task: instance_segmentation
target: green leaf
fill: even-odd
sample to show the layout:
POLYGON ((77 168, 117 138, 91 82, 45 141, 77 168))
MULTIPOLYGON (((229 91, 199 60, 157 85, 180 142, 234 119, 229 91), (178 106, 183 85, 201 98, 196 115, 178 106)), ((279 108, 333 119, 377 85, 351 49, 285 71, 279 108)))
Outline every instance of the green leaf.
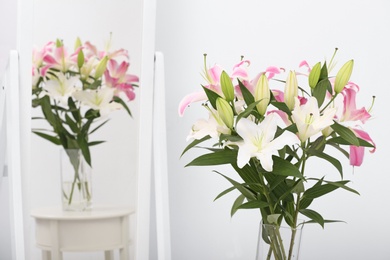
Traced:
POLYGON ((209 101, 210 101, 210 103, 215 110, 217 110, 216 105, 216 100, 219 98, 223 98, 215 92, 203 86, 202 86, 207 96, 209 101))
POLYGON ((235 151, 227 149, 221 149, 221 150, 211 153, 202 155, 196 158, 185 166, 185 167, 190 166, 209 166, 214 165, 229 164, 232 162, 237 160, 237 151, 235 151))
POLYGON ((296 166, 285 160, 277 156, 272 156, 273 162, 273 168, 272 173, 277 174, 275 175, 288 176, 296 177, 302 179, 304 178, 304 177, 296 166))
POLYGON ((338 134, 347 142, 352 145, 359 146, 359 141, 355 134, 354 135, 353 131, 348 128, 343 126, 335 121, 334 120, 334 124, 331 125, 331 128, 338 134))
POLYGON ((81 120, 79 109, 78 110, 72 98, 70 96, 68 99, 68 105, 73 117, 74 118, 76 122, 80 122, 81 120))
MULTIPOLYGON (((340 136, 338 136, 333 138, 332 138, 327 141, 327 143, 331 144, 332 143, 343 145, 350 145, 350 143, 348 142, 340 136)), ((358 146, 368 147, 372 148, 376 147, 374 145, 358 137, 357 138, 359 142, 359 144, 358 146)))
POLYGON ((254 201, 251 201, 244 203, 237 208, 240 209, 248 209, 263 208, 267 207, 270 205, 266 202, 257 200, 252 200, 254 201))
POLYGON ((55 144, 56 145, 60 145, 61 143, 61 142, 57 137, 46 134, 41 132, 35 131, 32 132, 39 136, 55 144))
MULTIPOLYGON (((320 179, 324 182, 328 184, 333 185, 337 187, 341 188, 356 194, 359 195, 361 195, 357 191, 345 185, 346 184, 350 182, 351 181, 345 180, 335 182, 323 180, 322 179, 320 179)), ((315 178, 314 178, 310 178, 314 180, 319 180, 315 178)))
POLYGON ((46 119, 49 123, 51 125, 54 127, 56 126, 56 117, 53 112, 52 109, 50 102, 50 100, 49 96, 44 96, 41 100, 41 108, 44 115, 46 119))
POLYGON ((130 110, 125 102, 120 98, 116 96, 114 96, 113 101, 122 105, 122 106, 127 112, 130 116, 131 118, 132 116, 131 112, 130 110))
POLYGON ((232 217, 243 203, 244 199, 245 201, 245 196, 242 194, 240 194, 234 202, 231 209, 231 217, 232 217))
POLYGON ((90 142, 89 141, 88 146, 92 146, 100 144, 105 142, 107 141, 92 141, 94 142, 90 142))
POLYGON ((337 186, 329 184, 323 184, 325 185, 314 186, 308 189, 304 192, 303 197, 310 199, 314 199, 320 197, 333 191, 339 188, 337 186))
POLYGON ((110 120, 108 119, 106 120, 95 128, 88 134, 90 134, 94 133, 96 131, 104 125, 110 120))
POLYGON ((322 79, 328 78, 328 73, 326 61, 325 61, 324 65, 322 67, 320 76, 319 81, 324 80, 322 79))
POLYGON ((237 124, 240 119, 244 117, 245 118, 246 118, 253 112, 256 107, 257 104, 261 102, 261 100, 255 102, 250 104, 246 109, 237 116, 236 123, 237 124))
POLYGON ((239 80, 238 79, 239 87, 240 89, 244 99, 245 103, 249 106, 249 105, 254 103, 255 101, 254 96, 252 94, 243 83, 239 80))
POLYGON ((181 157, 189 150, 194 147, 198 144, 203 142, 211 138, 209 135, 204 137, 203 138, 198 140, 196 139, 189 144, 183 151, 180 157, 181 157))
POLYGON ((300 205, 299 203, 301 209, 304 209, 310 206, 313 201, 313 199, 309 199, 305 197, 303 197, 302 199, 301 197, 300 203, 300 205))
POLYGON ((231 187, 225 190, 219 194, 217 196, 214 200, 215 201, 223 196, 236 189, 234 186, 232 187, 231 187))
POLYGON ((86 138, 80 137, 78 135, 78 137, 77 141, 84 157, 87 163, 92 167, 90 151, 89 149, 88 142, 84 139, 86 138))
POLYGON ((330 81, 326 78, 318 82, 317 86, 313 89, 313 96, 317 99, 319 108, 323 104, 326 94, 326 93, 328 89, 331 85, 330 81))
POLYGON ((224 175, 223 174, 216 171, 214 171, 222 176, 227 180, 242 194, 249 200, 252 201, 252 200, 256 200, 255 194, 251 191, 245 186, 230 178, 224 175))
POLYGON ((307 209, 300 209, 299 212, 309 218, 315 222, 319 224, 324 228, 324 222, 325 224, 323 217, 317 212, 313 210, 307 209))
POLYGON ((66 123, 75 134, 79 133, 80 130, 77 125, 76 122, 73 121, 68 114, 65 114, 65 119, 66 123))
POLYGON ((286 113, 287 113, 287 115, 291 116, 291 112, 290 110, 284 102, 271 101, 271 104, 280 110, 286 113))

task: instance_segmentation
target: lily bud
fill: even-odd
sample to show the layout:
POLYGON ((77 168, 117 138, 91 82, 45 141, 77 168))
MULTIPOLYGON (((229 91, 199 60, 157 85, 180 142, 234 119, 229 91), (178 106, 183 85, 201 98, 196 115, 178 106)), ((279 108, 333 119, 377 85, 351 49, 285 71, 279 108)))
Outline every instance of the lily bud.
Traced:
POLYGON ((294 71, 290 71, 288 77, 286 81, 284 95, 284 100, 287 106, 292 111, 295 105, 295 99, 298 95, 298 84, 295 72, 294 71))
POLYGON ((341 92, 349 81, 350 77, 352 73, 354 62, 352 59, 344 64, 338 72, 336 76, 334 85, 334 89, 337 94, 341 92))
POLYGON ((58 39, 56 41, 56 47, 58 48, 63 46, 63 44, 62 40, 58 39))
POLYGON ((261 100, 256 106, 258 112, 262 115, 264 115, 267 109, 270 99, 270 94, 269 83, 267 77, 263 74, 262 74, 259 79, 256 85, 255 89, 255 93, 254 95, 255 101, 257 101, 261 100))
POLYGON ((233 128, 234 118, 233 111, 231 107, 227 101, 222 98, 217 98, 216 102, 216 106, 217 110, 219 116, 225 124, 225 125, 231 129, 233 128))
POLYGON ((309 86, 313 89, 315 88, 317 84, 320 77, 321 69, 321 63, 319 62, 316 64, 315 64, 310 72, 308 79, 309 83, 309 86))
POLYGON ((84 64, 85 58, 84 59, 84 54, 81 48, 80 50, 77 57, 77 64, 80 69, 84 64))
POLYGON ((96 79, 100 78, 103 74, 105 72, 108 60, 108 58, 106 55, 99 63, 95 72, 95 77, 96 79))
POLYGON ((77 37, 77 38, 74 45, 74 50, 78 50, 77 49, 82 46, 82 43, 79 37, 77 37))
POLYGON ((220 78, 220 83, 222 91, 225 97, 228 102, 234 100, 234 87, 230 77, 225 71, 222 71, 220 78))

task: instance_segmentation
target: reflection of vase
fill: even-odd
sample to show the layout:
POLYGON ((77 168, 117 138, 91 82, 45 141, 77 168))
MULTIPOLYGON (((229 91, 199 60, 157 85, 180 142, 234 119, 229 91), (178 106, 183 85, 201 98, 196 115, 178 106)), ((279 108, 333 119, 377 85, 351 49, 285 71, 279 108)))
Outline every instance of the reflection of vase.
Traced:
POLYGON ((72 211, 82 211, 87 209, 91 207, 92 199, 91 170, 91 168, 85 160, 80 149, 66 149, 61 151, 61 178, 62 200, 62 206, 63 210, 72 211))
POLYGON ((299 255, 300 245, 302 233, 303 224, 294 229, 288 226, 280 226, 269 224, 264 224, 261 220, 260 226, 260 230, 259 234, 256 260, 299 260, 299 255))

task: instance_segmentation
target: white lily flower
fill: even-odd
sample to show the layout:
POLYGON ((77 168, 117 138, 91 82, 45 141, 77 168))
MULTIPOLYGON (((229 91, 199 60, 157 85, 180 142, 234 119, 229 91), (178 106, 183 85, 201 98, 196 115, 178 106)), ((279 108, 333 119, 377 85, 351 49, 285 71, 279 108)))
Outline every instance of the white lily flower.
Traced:
POLYGON ((324 129, 334 123, 333 119, 336 112, 336 108, 328 108, 324 111, 323 115, 320 115, 317 99, 315 97, 311 97, 307 102, 307 103, 301 106, 300 107, 299 102, 296 98, 294 111, 293 109, 292 114, 292 119, 296 124, 298 131, 298 136, 301 142, 305 142, 309 138, 319 133, 324 129))
POLYGON ((201 119, 196 122, 195 123, 192 127, 190 133, 187 137, 187 141, 192 140, 199 140, 208 135, 213 138, 218 138, 220 134, 230 134, 231 132, 230 128, 227 127, 223 122, 216 111, 210 109, 210 112, 208 120, 204 119, 201 119))
POLYGON ((81 89, 81 82, 77 77, 73 77, 67 78, 64 74, 60 73, 56 75, 58 77, 52 77, 50 80, 46 81, 43 87, 48 93, 48 95, 55 99, 63 104, 67 104, 68 97, 69 98, 72 94, 72 93, 79 89, 81 89))
POLYGON ((73 94, 74 98, 81 102, 83 104, 92 108, 92 109, 99 110, 101 115, 102 116, 107 114, 112 110, 118 107, 115 103, 111 102, 114 96, 114 89, 110 88, 101 88, 103 89, 92 90, 78 91, 73 94))
POLYGON ((271 113, 265 117, 265 119, 258 125, 246 118, 241 118, 238 122, 236 128, 237 133, 243 138, 243 141, 236 144, 239 146, 237 162, 238 167, 242 168, 249 162, 250 158, 255 157, 259 160, 263 168, 267 171, 272 171, 273 165, 272 155, 277 155, 277 151, 281 149, 286 145, 291 145, 299 143, 299 140, 296 135, 288 131, 282 132, 284 133, 276 138, 274 138, 277 129, 278 121, 280 118, 277 114, 271 113))

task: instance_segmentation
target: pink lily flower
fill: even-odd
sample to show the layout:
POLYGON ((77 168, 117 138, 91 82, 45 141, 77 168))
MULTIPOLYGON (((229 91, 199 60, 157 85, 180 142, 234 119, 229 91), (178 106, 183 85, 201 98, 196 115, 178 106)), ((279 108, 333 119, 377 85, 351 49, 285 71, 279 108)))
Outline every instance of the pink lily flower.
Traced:
POLYGON ((96 57, 100 60, 101 59, 106 56, 108 56, 110 60, 111 59, 117 57, 123 56, 124 57, 127 59, 129 59, 128 51, 124 49, 120 49, 113 52, 103 51, 98 51, 98 50, 95 45, 92 44, 88 41, 84 43, 85 55, 87 58, 96 57))
POLYGON ((115 60, 111 59, 108 64, 107 69, 104 73, 105 78, 105 82, 108 87, 117 89, 120 93, 121 92, 125 93, 129 100, 134 100, 135 96, 134 88, 132 84, 139 81, 139 79, 136 75, 126 74, 130 64, 124 61, 120 64, 115 60))
MULTIPOLYGON (((350 165, 355 166, 359 166, 363 163, 364 153, 365 147, 359 146, 355 146, 351 145, 350 148, 350 153, 349 157, 350 161, 350 165)), ((356 136, 374 145, 374 148, 369 152, 374 153, 376 149, 376 145, 375 144, 369 135, 369 134, 362 130, 354 128, 350 129, 356 134, 356 136)))
POLYGON ((44 56, 43 60, 47 63, 50 68, 54 68, 64 72, 68 71, 71 66, 75 65, 74 59, 71 57, 77 55, 75 53, 71 55, 68 54, 67 49, 63 46, 59 47, 56 47, 52 53, 49 53, 44 56))
MULTIPOLYGON (((243 80, 242 82, 245 87, 254 95, 255 89, 255 87, 261 75, 266 74, 268 80, 273 78, 276 74, 279 74, 285 70, 283 68, 279 68, 274 66, 270 66, 264 71, 259 73, 256 77, 249 81, 247 80, 243 80)), ((237 95, 241 100, 242 98, 242 93, 238 85, 234 87, 235 88, 237 95)))
MULTIPOLYGON (((215 65, 209 69, 205 71, 205 77, 209 84, 205 86, 203 86, 215 92, 220 96, 224 97, 220 84, 220 76, 223 70, 219 65, 215 65)), ((179 116, 183 116, 186 108, 191 104, 195 102, 207 100, 207 95, 202 91, 198 91, 187 95, 180 101, 178 109, 179 116)), ((232 80, 239 78, 244 80, 248 78, 248 74, 246 69, 243 65, 248 65, 251 63, 246 60, 238 62, 233 68, 233 71, 231 75, 232 80)))
POLYGON ((342 92, 342 93, 344 97, 344 105, 343 114, 341 120, 342 121, 355 121, 359 120, 364 124, 371 116, 364 107, 363 107, 359 109, 356 108, 356 91, 352 88, 345 88, 342 92))

